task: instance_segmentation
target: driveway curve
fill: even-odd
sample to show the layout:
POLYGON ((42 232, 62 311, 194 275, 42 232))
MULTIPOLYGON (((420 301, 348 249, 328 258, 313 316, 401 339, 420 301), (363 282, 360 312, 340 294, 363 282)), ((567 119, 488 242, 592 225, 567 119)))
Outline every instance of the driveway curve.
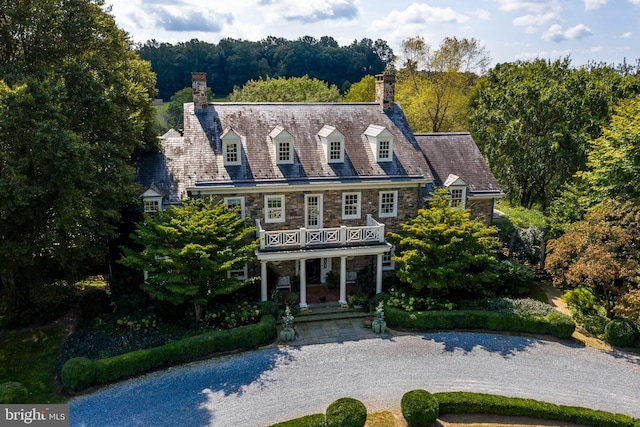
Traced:
POLYGON ((257 426, 263 426, 313 413, 323 413, 331 402, 342 397, 352 397, 361 400, 370 412, 387 409, 399 411, 401 396, 409 390, 420 388, 431 392, 450 391, 470 391, 536 399, 558 404, 588 407, 640 417, 640 356, 617 352, 605 352, 572 344, 531 338, 475 333, 448 332, 377 338, 339 343, 271 348, 184 365, 117 384, 70 401, 71 426, 257 426))

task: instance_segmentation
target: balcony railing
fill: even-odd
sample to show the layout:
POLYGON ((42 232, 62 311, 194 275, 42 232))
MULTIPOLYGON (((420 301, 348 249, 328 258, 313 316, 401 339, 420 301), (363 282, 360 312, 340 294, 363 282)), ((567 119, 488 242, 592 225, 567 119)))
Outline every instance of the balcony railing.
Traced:
POLYGON ((260 249, 292 249, 319 246, 338 246, 357 245, 375 243, 382 243, 385 241, 384 224, 377 222, 371 215, 367 215, 367 226, 362 226, 350 227, 344 226, 333 228, 327 228, 313 229, 303 228, 291 230, 281 230, 267 231, 263 229, 260 220, 256 218, 256 226, 258 231, 260 242, 260 249))

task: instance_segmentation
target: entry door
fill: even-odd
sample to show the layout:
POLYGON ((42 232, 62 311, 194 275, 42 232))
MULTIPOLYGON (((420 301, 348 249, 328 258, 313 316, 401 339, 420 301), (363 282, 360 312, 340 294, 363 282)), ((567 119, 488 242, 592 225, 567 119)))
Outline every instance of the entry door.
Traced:
POLYGON ((322 228, 322 195, 320 194, 312 195, 314 194, 305 195, 305 227, 309 229, 318 229, 322 228))

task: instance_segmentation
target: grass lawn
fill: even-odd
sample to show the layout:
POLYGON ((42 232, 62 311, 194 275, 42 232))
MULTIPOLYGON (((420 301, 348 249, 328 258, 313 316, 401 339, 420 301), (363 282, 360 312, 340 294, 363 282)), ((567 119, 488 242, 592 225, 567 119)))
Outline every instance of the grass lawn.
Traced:
POLYGON ((0 331, 0 383, 15 381, 22 383, 29 392, 28 401, 23 403, 36 403, 40 404, 51 403, 65 403, 68 399, 56 393, 53 380, 54 362, 59 352, 61 344, 66 336, 67 330, 65 326, 52 326, 44 328, 15 331, 0 331))

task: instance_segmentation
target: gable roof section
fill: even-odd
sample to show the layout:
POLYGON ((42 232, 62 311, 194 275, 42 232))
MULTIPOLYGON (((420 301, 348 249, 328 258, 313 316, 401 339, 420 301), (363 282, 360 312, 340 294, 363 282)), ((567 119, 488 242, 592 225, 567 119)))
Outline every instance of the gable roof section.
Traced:
POLYGON ((469 133, 428 133, 415 135, 416 140, 431 169, 435 184, 440 187, 460 179, 467 185, 472 195, 490 194, 496 196, 502 196, 501 189, 479 150, 469 133), (451 180, 452 174, 456 178, 451 180))

